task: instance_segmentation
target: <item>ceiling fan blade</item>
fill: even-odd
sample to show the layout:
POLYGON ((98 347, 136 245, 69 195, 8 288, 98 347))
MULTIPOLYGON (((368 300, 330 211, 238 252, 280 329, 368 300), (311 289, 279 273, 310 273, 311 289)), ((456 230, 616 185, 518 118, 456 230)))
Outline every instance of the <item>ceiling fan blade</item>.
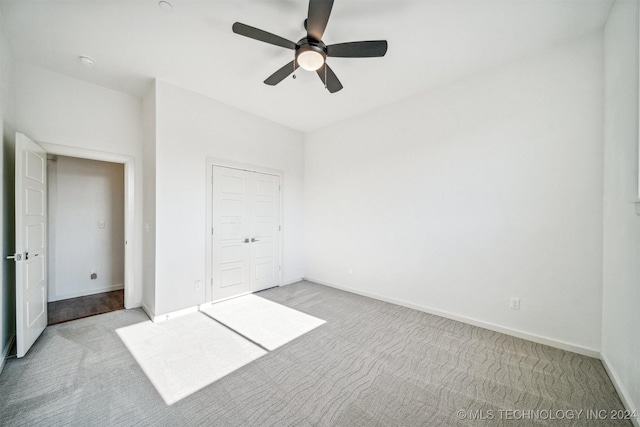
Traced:
POLYGON ((318 75, 330 93, 335 93, 342 89, 343 87, 339 80, 331 68, 325 63, 322 67, 317 70, 318 75), (325 83, 325 69, 326 71, 326 81, 325 83))
POLYGON ((294 50, 296 49, 297 45, 293 42, 268 32, 237 22, 235 22, 232 27, 233 32, 240 35, 260 41, 282 47, 294 50))
POLYGON ((332 57, 362 58, 365 57, 382 57, 387 53, 388 44, 386 40, 379 40, 377 41, 364 41, 343 43, 326 46, 327 56, 332 57))
POLYGON ((327 25, 334 1, 332 0, 309 0, 308 18, 306 24, 307 32, 308 36, 313 38, 318 41, 321 41, 324 32, 327 25))
POLYGON ((275 86, 283 80, 288 76, 293 73, 293 71, 299 67, 299 66, 295 60, 283 66, 264 81, 265 84, 275 86))

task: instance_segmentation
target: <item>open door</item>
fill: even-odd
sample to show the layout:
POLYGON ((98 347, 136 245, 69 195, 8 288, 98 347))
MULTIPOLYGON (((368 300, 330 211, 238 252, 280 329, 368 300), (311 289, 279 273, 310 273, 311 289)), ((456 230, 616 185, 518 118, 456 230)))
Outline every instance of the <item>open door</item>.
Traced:
POLYGON ((46 151, 22 134, 16 133, 15 184, 15 214, 16 236, 16 253, 13 257, 16 263, 16 317, 17 339, 17 357, 23 357, 43 331, 47 324, 46 234, 46 151))

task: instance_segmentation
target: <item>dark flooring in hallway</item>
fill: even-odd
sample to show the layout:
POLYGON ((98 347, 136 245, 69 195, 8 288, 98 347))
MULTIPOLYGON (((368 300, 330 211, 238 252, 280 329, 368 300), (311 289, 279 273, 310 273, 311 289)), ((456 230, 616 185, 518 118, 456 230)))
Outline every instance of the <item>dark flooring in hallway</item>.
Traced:
POLYGON ((124 290, 113 291, 69 299, 51 302, 48 303, 48 325, 52 325, 68 321, 113 311, 124 309, 124 290))

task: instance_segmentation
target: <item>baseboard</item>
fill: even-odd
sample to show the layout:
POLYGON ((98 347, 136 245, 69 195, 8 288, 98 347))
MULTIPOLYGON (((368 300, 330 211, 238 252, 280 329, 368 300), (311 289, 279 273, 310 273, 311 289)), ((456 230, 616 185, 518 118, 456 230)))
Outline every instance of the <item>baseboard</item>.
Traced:
POLYGON ((303 278, 298 278, 291 281, 284 282, 281 286, 286 286, 292 284, 297 283, 305 279, 303 278))
POLYGON ((377 294, 326 282, 309 277, 305 277, 304 280, 353 293, 413 309, 479 327, 519 338, 584 355, 589 357, 600 358, 600 352, 597 350, 554 339, 499 325, 473 318, 452 313, 398 299, 390 298, 377 294))
POLYGON ((151 320, 153 320, 155 316, 154 315, 152 311, 143 303, 142 302, 140 306, 145 313, 149 318, 151 320))
POLYGON ((151 320, 155 323, 166 321, 171 319, 193 313, 198 312, 199 306, 194 306, 183 309, 151 317, 151 320))
POLYGON ((117 284, 115 285, 97 288, 81 291, 69 293, 70 294, 57 295, 53 296, 49 294, 50 298, 48 302, 52 302, 79 297, 92 295, 100 293, 115 291, 124 289, 124 284, 117 284))
POLYGON ((12 347, 16 337, 14 334, 10 339, 9 339, 7 344, 3 350, 1 355, 0 356, 0 374, 1 374, 5 365, 5 362, 8 355, 9 357, 9 353, 12 347))
POLYGON ((638 416, 631 420, 635 427, 640 427, 640 408, 634 406, 628 392, 605 354, 601 353, 600 359, 619 396, 624 406, 629 412, 633 413, 635 412, 638 416))

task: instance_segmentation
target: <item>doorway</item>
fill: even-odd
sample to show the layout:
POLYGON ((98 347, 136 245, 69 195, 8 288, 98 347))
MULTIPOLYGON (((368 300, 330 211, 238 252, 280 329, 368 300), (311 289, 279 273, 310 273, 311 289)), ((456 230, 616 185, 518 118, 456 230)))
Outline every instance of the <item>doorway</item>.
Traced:
POLYGON ((247 166, 231 165, 211 161, 209 167, 210 182, 208 206, 208 227, 210 231, 207 246, 207 270, 210 285, 207 290, 207 301, 214 302, 281 285, 281 173, 247 166))
MULTIPOLYGON (((46 208, 47 190, 46 184, 47 154, 118 163, 124 165, 124 259, 124 308, 131 308, 140 303, 139 288, 134 281, 134 252, 136 237, 134 232, 135 204, 135 189, 142 186, 139 181, 136 186, 134 162, 134 157, 80 148, 47 143, 36 143, 23 134, 17 132, 16 136, 15 155, 15 178, 11 183, 15 188, 15 213, 14 217, 15 241, 14 254, 6 257, 15 261, 16 301, 16 336, 17 358, 23 357, 47 326, 48 256, 47 210, 46 208)), ((71 260, 77 251, 73 250, 70 255, 64 254, 71 260)))
POLYGON ((54 324, 124 308, 124 164, 48 154, 47 158, 48 262, 48 325, 54 324))
POLYGON ((42 142, 37 144, 44 149, 48 155, 54 155, 116 163, 124 165, 124 225, 125 229, 124 264, 124 302, 125 308, 132 308, 140 305, 140 296, 141 290, 138 284, 134 279, 134 250, 137 240, 134 223, 136 205, 140 202, 134 194, 141 194, 141 183, 135 184, 135 160, 132 156, 116 154, 88 149, 42 142))

